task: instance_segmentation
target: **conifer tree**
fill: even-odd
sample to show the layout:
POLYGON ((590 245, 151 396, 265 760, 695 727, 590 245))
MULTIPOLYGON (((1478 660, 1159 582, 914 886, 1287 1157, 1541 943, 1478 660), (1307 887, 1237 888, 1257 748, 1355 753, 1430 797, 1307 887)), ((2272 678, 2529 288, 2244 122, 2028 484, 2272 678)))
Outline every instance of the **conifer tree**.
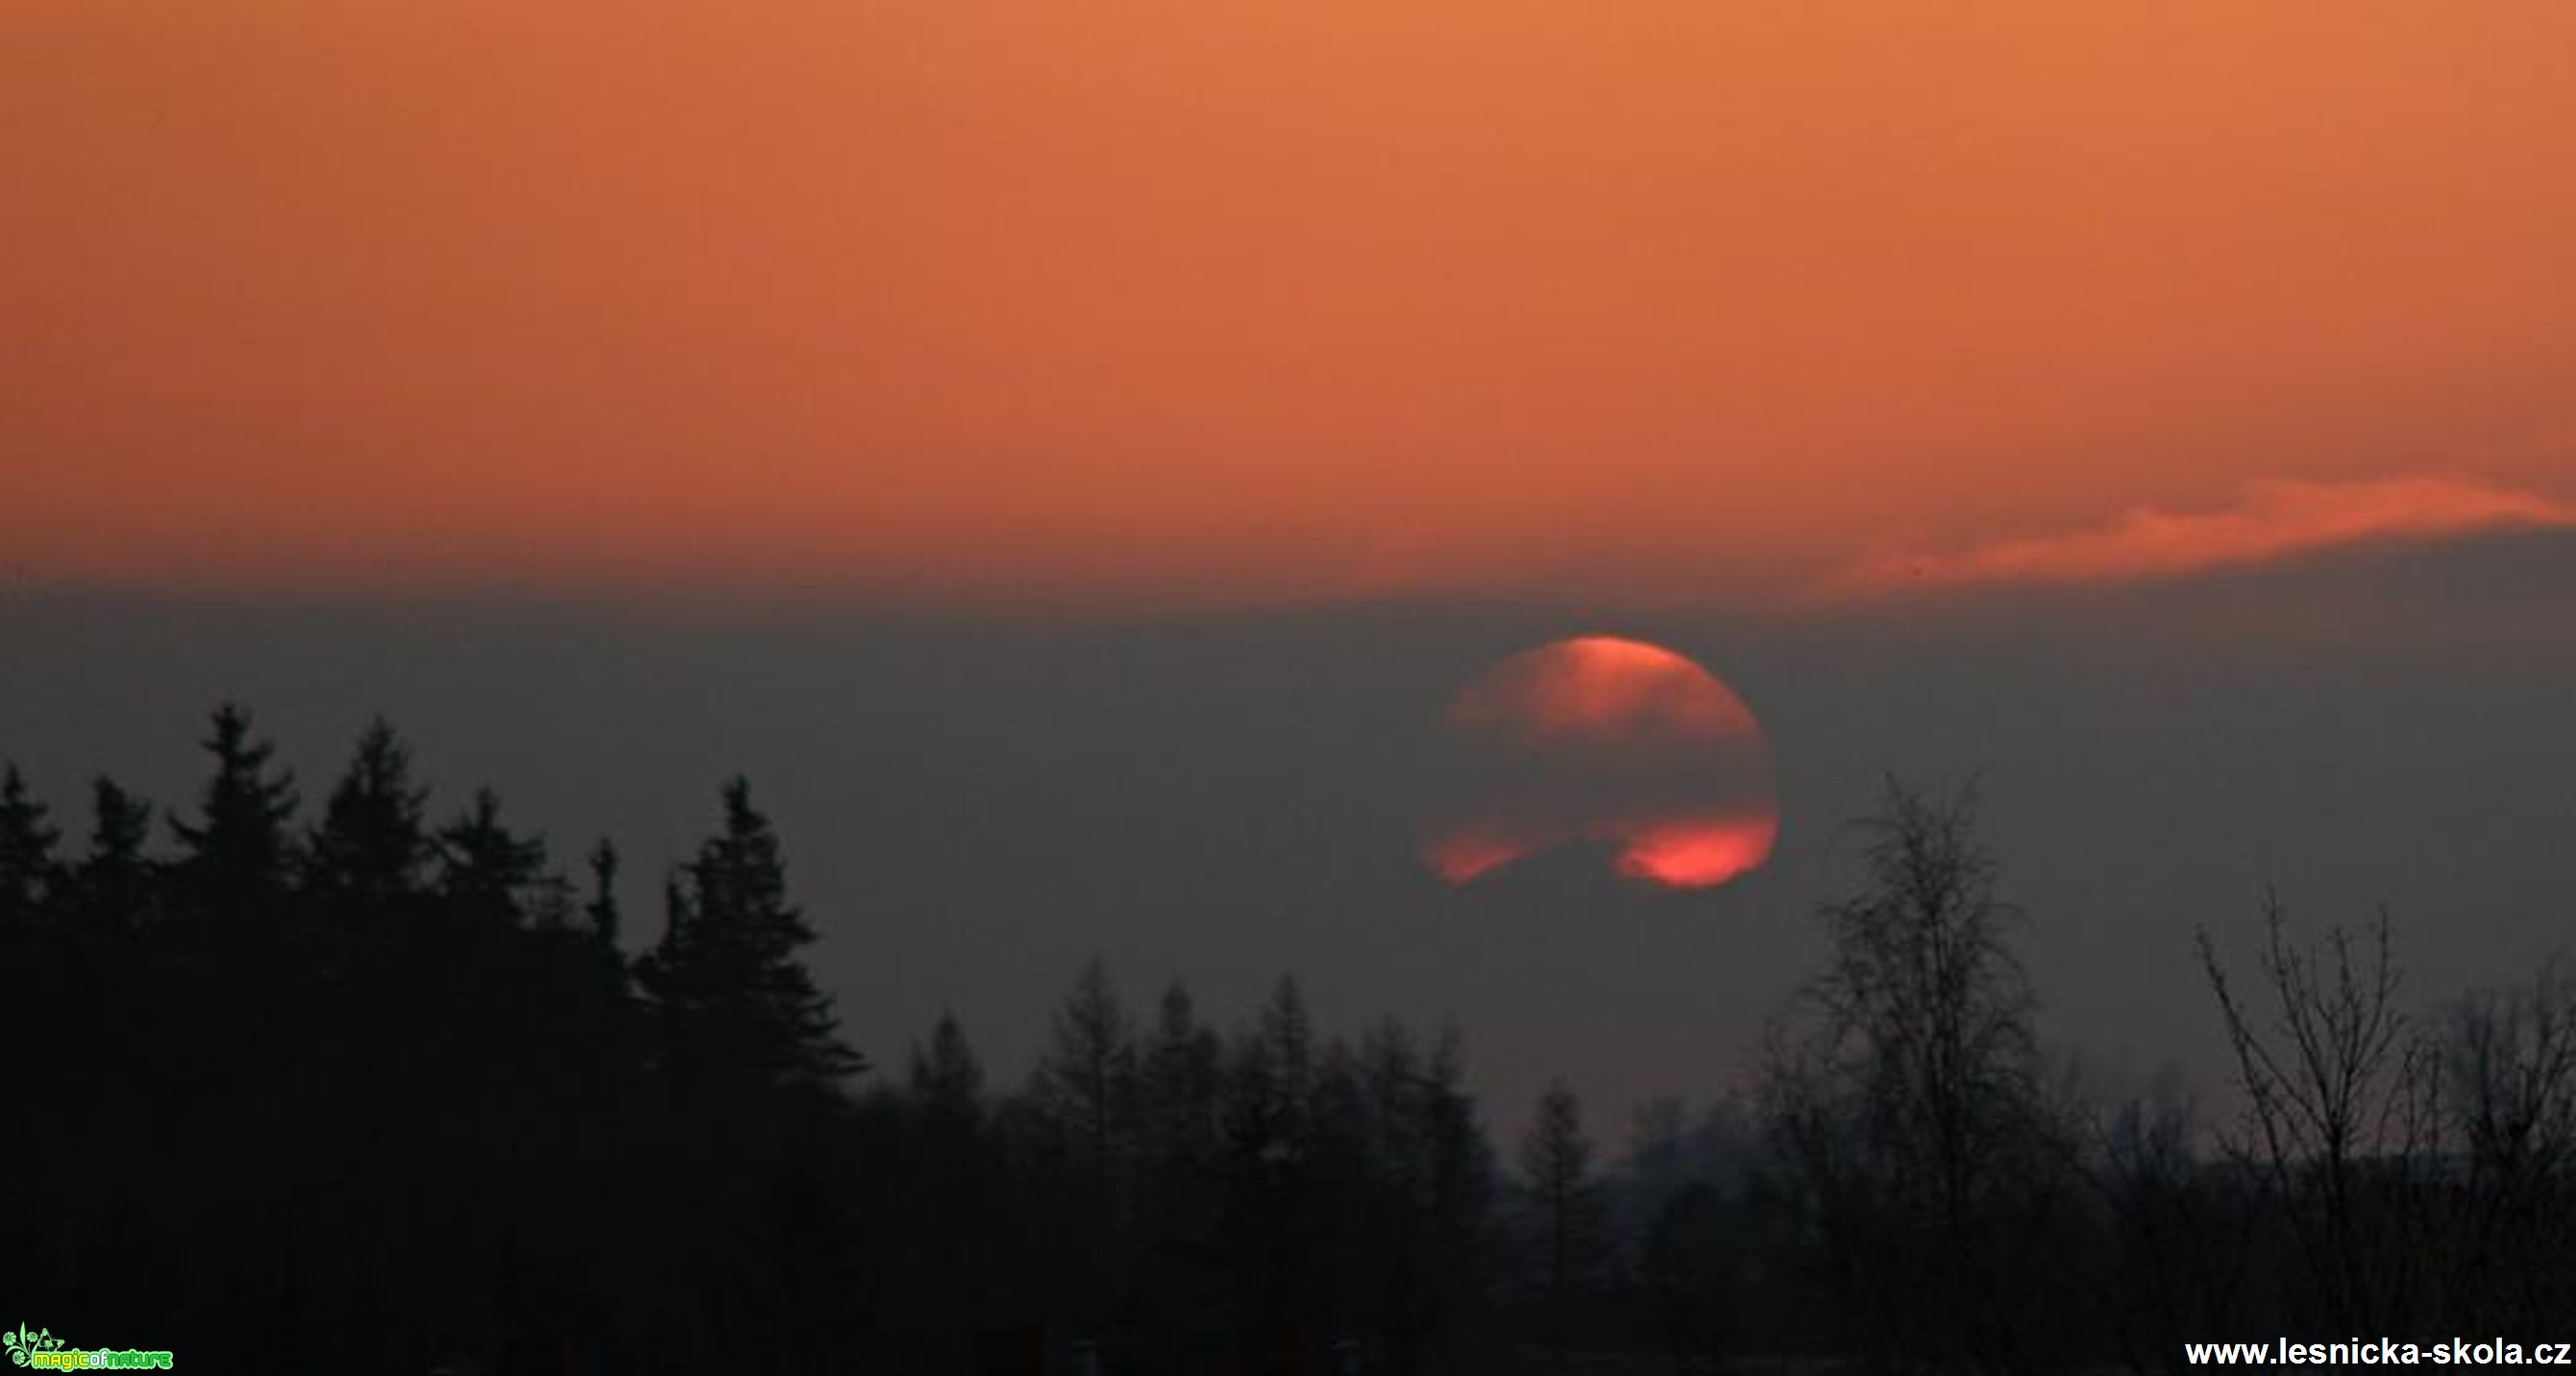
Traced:
POLYGON ((1117 1172, 1126 1152, 1135 1103, 1137 1060, 1132 1024, 1103 963, 1096 957, 1085 966, 1074 987, 1053 1017, 1048 1048, 1036 1072, 1032 1088, 1040 1105, 1078 1155, 1093 1181, 1095 1201, 1106 1215, 1117 1172))
POLYGON ((1192 998, 1184 986, 1176 979, 1159 1000, 1155 1026, 1140 1066, 1140 1095, 1151 1144, 1148 1155, 1153 1168, 1169 1180, 1180 1171, 1208 1166, 1216 1143, 1218 1102, 1222 1081, 1222 1044, 1215 1032, 1199 1023, 1192 998))
POLYGON ((1316 1072, 1313 1028, 1300 989, 1292 977, 1281 978, 1250 1029, 1238 1031, 1229 1045, 1220 1110, 1224 1141, 1225 1229, 1236 1267, 1254 1310, 1272 1321, 1289 1317, 1312 1279, 1310 1249, 1316 1222, 1308 1207, 1313 1145, 1310 1118, 1316 1072))
POLYGON ((412 785, 410 752, 386 720, 378 716, 365 728, 349 766, 329 796, 324 817, 311 839, 308 855, 308 888, 319 896, 365 909, 379 909, 415 894, 433 847, 422 823, 426 791, 412 785))
POLYGON ((1579 1100, 1562 1081, 1550 1084, 1522 1141, 1520 1160, 1526 1189, 1536 1213, 1536 1241, 1547 1300, 1547 1331, 1554 1363, 1560 1371, 1566 1365, 1571 1303, 1597 1259, 1604 1204, 1600 1185, 1591 1172, 1592 1147, 1584 1127, 1579 1100))
POLYGON ((675 1042, 701 997, 695 986, 705 968, 694 952, 694 912, 683 866, 674 866, 663 878, 663 926, 655 945, 634 961, 634 978, 653 1008, 656 1024, 663 1030, 665 1043, 675 1042))
POLYGON ((926 1046, 917 1042, 912 1049, 908 1079, 910 1094, 941 1139, 952 1142, 972 1135, 980 1120, 983 1108, 984 1071, 953 1012, 942 1011, 926 1046))
POLYGON ((1179 980, 1172 981, 1159 1000, 1153 1025, 1145 1040, 1138 1069, 1142 1242, 1140 1286, 1145 1309, 1170 1324, 1188 1323, 1218 1301, 1218 1278, 1208 1272, 1207 1259, 1221 1255, 1224 1159, 1219 1113, 1224 1080, 1223 1043, 1217 1033, 1199 1020, 1193 999, 1179 980))
POLYGON ((816 935, 788 898, 779 841, 767 817, 753 806, 747 781, 737 776, 724 787, 724 826, 666 886, 666 928, 655 949, 638 963, 638 975, 663 1030, 666 1061, 692 1061, 750 1074, 763 1082, 828 1081, 864 1070, 865 1060, 838 1042, 830 996, 818 990, 798 954, 816 935))
POLYGON ((1312 1082, 1314 1059, 1314 1034, 1312 1020, 1298 983, 1293 976, 1282 976, 1259 1016, 1259 1036, 1264 1055, 1276 1079, 1276 1086, 1281 1106, 1293 1116, 1304 1108, 1312 1082))
POLYGON ((94 930, 128 932, 141 927, 152 907, 157 884, 156 868, 146 854, 154 809, 106 777, 99 777, 93 783, 92 824, 88 852, 74 871, 73 882, 83 927, 94 930))
POLYGON ((47 822, 47 807, 30 796, 18 767, 13 762, 0 769, 0 930, 24 927, 35 920, 57 883, 54 847, 59 835, 47 822))
POLYGON ((1125 1266, 1130 1172, 1136 1143, 1137 1058, 1132 1022, 1102 962, 1096 957, 1087 964, 1052 1019, 1048 1046, 1032 1078, 1031 1098, 1074 1163, 1080 1186, 1080 1216, 1088 1257, 1078 1276, 1091 1320, 1103 1319, 1125 1266))
POLYGON ((297 855, 289 827, 298 802, 290 773, 272 769, 273 743, 253 738, 251 716, 237 704, 226 702, 212 716, 212 733, 201 745, 215 760, 215 769, 201 793, 198 821, 172 821, 182 851, 175 873, 179 901, 195 918, 230 925, 275 923, 297 855))
POLYGON ((616 894, 616 887, 620 864, 620 855, 613 843, 603 837, 590 851, 588 859, 592 880, 591 896, 584 909, 591 935, 604 950, 614 953, 618 950, 622 913, 616 894))
POLYGON ((1492 1150, 1467 1087, 1462 1035, 1453 1024, 1439 1030, 1423 1071, 1428 1162, 1427 1197, 1419 1322, 1426 1333, 1447 1344, 1460 1342, 1486 1289, 1492 1249, 1491 1218, 1496 1188, 1496 1169, 1492 1150))
POLYGON ((501 821, 499 797, 489 787, 477 789, 470 807, 439 832, 437 840, 440 858, 439 893, 479 917, 501 926, 516 926, 523 916, 522 897, 545 879, 546 852, 542 840, 517 834, 501 821))
POLYGON ((1496 1170, 1488 1141, 1467 1088, 1462 1034, 1454 1024, 1441 1028, 1424 1072, 1435 1224, 1447 1253, 1448 1269, 1463 1276, 1477 1247, 1484 1241, 1481 1232, 1494 1194, 1496 1170))

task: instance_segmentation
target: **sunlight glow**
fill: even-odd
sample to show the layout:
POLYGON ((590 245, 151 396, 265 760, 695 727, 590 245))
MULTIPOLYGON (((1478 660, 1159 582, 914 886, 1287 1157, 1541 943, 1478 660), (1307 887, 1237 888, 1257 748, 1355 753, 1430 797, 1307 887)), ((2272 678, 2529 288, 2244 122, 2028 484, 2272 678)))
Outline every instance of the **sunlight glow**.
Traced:
POLYGON ((1613 872, 1626 879, 1676 889, 1714 888, 1761 866, 1771 854, 1779 826, 1768 746, 1748 706, 1714 674, 1670 649, 1623 637, 1590 635, 1561 640, 1512 656, 1471 683, 1454 698, 1443 719, 1463 791, 1447 818, 1433 828, 1421 851, 1424 865, 1448 884, 1464 885, 1544 850, 1568 844, 1607 845, 1613 872))

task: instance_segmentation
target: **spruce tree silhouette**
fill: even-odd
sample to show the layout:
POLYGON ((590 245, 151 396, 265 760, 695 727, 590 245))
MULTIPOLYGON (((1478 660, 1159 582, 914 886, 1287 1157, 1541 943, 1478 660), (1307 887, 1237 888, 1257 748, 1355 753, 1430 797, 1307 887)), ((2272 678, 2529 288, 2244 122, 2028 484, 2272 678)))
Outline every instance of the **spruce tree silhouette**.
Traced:
POLYGON ((592 880, 591 895, 584 908, 590 934, 603 951, 615 955, 619 950, 622 915, 616 890, 620 867, 620 855, 613 843, 604 838, 596 843, 587 858, 592 880))
POLYGON ((156 869, 146 853, 154 814, 152 807, 104 776, 92 782, 92 824, 87 853, 73 870, 69 898, 78 929, 104 937, 130 936, 149 922, 156 891, 156 869))
POLYGON ((1489 1317, 1493 1260, 1492 1218, 1497 1185, 1493 1150, 1479 1121, 1474 1098, 1467 1088, 1463 1034, 1453 1025, 1443 1027, 1433 1047, 1424 1079, 1422 1111, 1428 1159, 1423 1242, 1425 1262, 1415 1269, 1425 1282, 1416 1320, 1428 1340, 1425 1367, 1453 1371, 1474 1369, 1478 1330, 1489 1317))
POLYGON ((487 927, 514 928, 528 915, 522 902, 545 879, 546 849, 541 839, 516 833, 502 822, 500 798, 489 787, 476 790, 470 807, 437 834, 438 867, 437 889, 459 912, 487 927))
POLYGON ((1101 959, 1091 959, 1052 1018, 1047 1048, 1030 1082, 1030 1097, 1073 1162, 1081 1186, 1074 1227, 1083 1247, 1063 1286, 1077 1295, 1079 1322, 1096 1330, 1123 1299, 1129 1270, 1127 1212, 1136 1120, 1136 1051, 1132 1023, 1101 959))
POLYGON ((1140 1324, 1169 1335, 1209 1328, 1226 1307, 1222 1239, 1222 1140, 1218 1118, 1223 1069, 1223 1039, 1200 1022, 1189 991, 1177 979, 1165 988, 1136 1060, 1132 1156, 1137 1177, 1131 1311, 1140 1324))
POLYGON ((417 895, 432 848, 423 821, 427 791, 412 785, 410 751, 383 717, 376 717, 365 730, 349 765, 328 799, 324 816, 307 845, 307 891, 316 900, 384 912, 417 895))
POLYGON ((917 1042, 911 1052, 907 1080, 909 1091, 934 1132, 947 1141, 963 1143, 981 1126, 983 1113, 984 1071, 953 1012, 943 1011, 926 1046, 917 1042))
POLYGON ((747 781, 738 777, 725 784, 723 828, 666 887, 666 924, 661 940, 637 967, 637 977, 652 1004, 667 1054, 749 1076, 761 1083, 825 1083, 864 1071, 866 1060, 838 1042, 830 996, 818 990, 798 954, 816 935, 788 899, 779 842, 768 818, 753 806, 747 781))
POLYGON ((1094 1177, 1104 1217, 1133 1116, 1136 1054, 1132 1024, 1101 959, 1093 957, 1053 1016, 1047 1050, 1032 1079, 1032 1093, 1079 1154, 1086 1172, 1094 1177))
POLYGON ((1155 1022, 1140 1064, 1144 1116, 1150 1139, 1148 1154, 1158 1171, 1202 1169, 1209 1163, 1217 1140, 1216 1109, 1222 1081, 1222 1039, 1198 1020, 1195 1002, 1183 983, 1174 979, 1158 1000, 1155 1022))
POLYGON ((18 767, 12 762, 0 768, 0 928, 32 926, 38 919, 50 891, 58 881, 54 848, 60 835, 47 823, 47 807, 30 797, 18 767))
POLYGON ((1297 981, 1283 975, 1257 1015, 1253 1028, 1230 1047, 1221 1116, 1226 1136, 1226 1230, 1238 1281, 1255 1323, 1274 1328, 1292 1325, 1312 1311, 1317 1215, 1310 1211, 1311 1115, 1315 1059, 1313 1026, 1297 981))
POLYGON ((1146 1139, 1144 1154, 1149 1168, 1168 1183, 1197 1179, 1203 1183, 1213 1174, 1221 1138, 1218 1110, 1223 1084, 1223 1043, 1217 1032, 1200 1024, 1192 996, 1179 980, 1170 983, 1158 1002, 1155 1022, 1140 1062, 1141 1119, 1146 1139))
POLYGON ((171 820, 182 850, 173 876, 181 909, 196 922, 229 929, 273 929, 284 923, 284 905, 298 852, 288 828, 299 803, 290 774, 282 769, 271 773, 272 742, 252 739, 252 719, 245 709, 229 701, 215 711, 203 748, 214 757, 215 770, 201 793, 198 821, 171 820))
POLYGON ((898 1323, 962 1334, 994 1322, 1000 1279, 1012 1258, 1010 1188, 993 1130, 983 1066, 955 1015, 943 1011, 926 1042, 916 1039, 910 1048, 899 1130, 890 1136, 894 1151, 881 1159, 905 1184, 881 1215, 882 1221, 908 1240, 910 1255, 889 1281, 898 1323))
POLYGON ((1521 1146, 1520 1165, 1534 1215, 1534 1244, 1543 1285, 1547 1342, 1552 1364, 1560 1371, 1567 1365, 1575 1301, 1589 1283, 1601 1251, 1602 1197, 1592 1169, 1593 1148, 1584 1128, 1580 1101, 1561 1080, 1552 1083, 1543 1094, 1521 1146))

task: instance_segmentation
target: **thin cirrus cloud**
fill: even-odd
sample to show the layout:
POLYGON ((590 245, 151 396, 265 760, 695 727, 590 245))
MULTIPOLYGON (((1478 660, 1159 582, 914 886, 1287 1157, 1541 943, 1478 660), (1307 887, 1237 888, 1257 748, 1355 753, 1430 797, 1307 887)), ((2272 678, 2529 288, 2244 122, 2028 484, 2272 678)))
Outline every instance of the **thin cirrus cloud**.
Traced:
POLYGON ((1995 542, 1958 552, 1882 555, 1844 566, 1815 585, 1818 598, 1827 601, 1866 600, 1914 593, 1991 587, 2096 585, 2156 581, 2263 565, 2338 550, 2410 542, 2430 542, 2512 531, 2576 529, 2576 505, 2531 492, 2463 477, 2418 475, 2343 482, 2271 480, 2248 484, 2237 504, 2221 509, 2185 513, 2141 505, 2102 525, 2044 536, 1995 542))

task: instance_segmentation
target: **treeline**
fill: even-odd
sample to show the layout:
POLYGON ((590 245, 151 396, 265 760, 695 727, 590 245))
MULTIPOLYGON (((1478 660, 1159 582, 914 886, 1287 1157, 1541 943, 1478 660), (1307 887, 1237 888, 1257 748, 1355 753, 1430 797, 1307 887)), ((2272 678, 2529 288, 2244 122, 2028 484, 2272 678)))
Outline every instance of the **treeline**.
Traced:
POLYGON ((599 842, 571 874, 486 791, 437 816, 398 735, 379 722, 311 810, 239 709, 214 714, 199 795, 169 815, 100 780, 80 828, 0 772, 0 1293, 77 1343, 167 1347, 226 1369, 513 1372, 1365 1373, 1827 1369, 2006 1373, 2177 1366, 2185 1340, 2550 1334, 2576 1312, 2576 993, 2555 976, 2411 1017, 2386 925, 2302 944, 2276 908, 2250 974, 2199 948, 2241 1071, 2227 1110, 2204 1118, 2183 1098, 2109 1100, 2047 1066, 2015 945, 2028 920, 2002 899, 1969 802, 1889 787, 1856 892, 1821 909, 1831 956, 1776 1021, 1756 1076, 1706 1112, 1652 1103, 1608 1160, 1573 1093, 1553 1087, 1505 1151, 1482 1128, 1456 1033, 1385 1020, 1351 1037, 1316 1029, 1293 980, 1237 1019, 1207 1016, 1179 983, 1134 1004, 1096 963, 1062 997, 1031 1076, 998 1086, 953 1017, 870 1059, 847 1045, 800 955, 815 934, 792 899, 776 834, 740 779, 724 786, 711 836, 663 877, 651 939, 626 941, 619 853, 599 842))
POLYGON ((1668 1105, 1642 1117, 1637 1150, 1611 1187, 1632 1195, 1627 1234, 1601 1251, 1604 1291, 1653 1298, 1677 1369, 1719 1371, 1801 1356, 1862 1372, 2034 1373, 2183 1367, 2185 1343, 2221 1340, 2551 1341, 2576 1318, 2576 988, 2554 960, 2521 984, 2416 1011, 2386 917, 2302 940, 2273 898, 2250 969, 2235 969, 2204 930, 2195 949, 2237 1072, 2213 1111, 2181 1092, 2109 1096, 2043 1052, 2034 1031, 2035 995, 2014 951, 2030 919, 1998 895, 1996 861, 1975 836, 1973 796, 1933 799, 1893 782, 1868 830, 1866 883, 1821 910, 1831 954, 1773 1027, 1755 1085, 1693 1124, 1668 1105))
POLYGON ((1029 1084, 997 1091, 953 1018, 883 1066, 848 1048, 799 957, 814 933, 790 898, 777 836, 740 779, 724 787, 717 829, 663 884, 659 935, 626 958, 617 851, 603 841, 570 878, 487 790, 440 822, 395 731, 373 725, 313 819, 244 712, 226 706, 204 740, 211 770, 193 806, 166 818, 111 781, 95 784, 86 838, 69 838, 12 767, 0 776, 0 1044, 8 1111, 0 1174, 0 1292, 79 1340, 190 1348, 238 1369, 407 1371, 1022 1370, 1084 1362, 1141 1369, 1321 1362, 1345 1339, 1407 1369, 1465 1370, 1492 1347, 1499 1183, 1452 1032, 1424 1034, 1390 1019, 1349 1040, 1317 1031, 1292 980, 1238 1026, 1212 1026, 1177 982, 1139 1017, 1096 966, 1072 988, 1029 1084))

